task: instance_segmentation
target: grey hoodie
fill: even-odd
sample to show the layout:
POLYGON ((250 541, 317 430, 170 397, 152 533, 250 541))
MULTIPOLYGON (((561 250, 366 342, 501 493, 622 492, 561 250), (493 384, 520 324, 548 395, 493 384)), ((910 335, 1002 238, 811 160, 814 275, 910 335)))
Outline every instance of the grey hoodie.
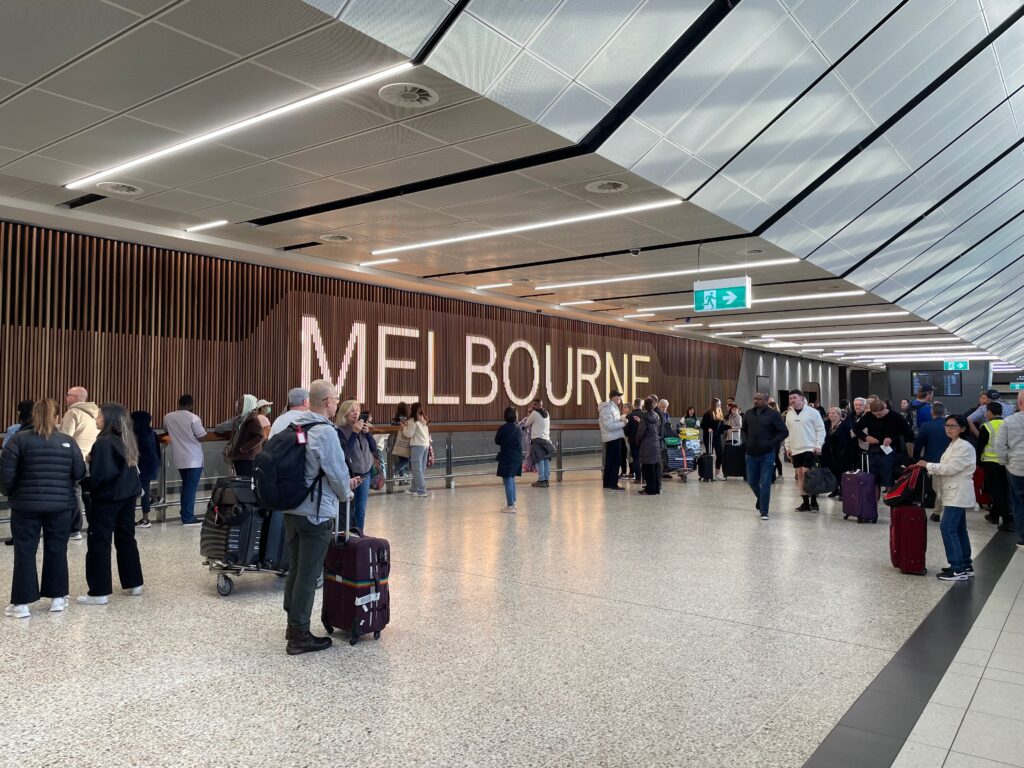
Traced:
POLYGON ((1019 477, 1024 477, 1024 412, 1018 411, 1005 419, 997 434, 995 444, 995 450, 1001 464, 1006 468, 1009 473, 1019 477))

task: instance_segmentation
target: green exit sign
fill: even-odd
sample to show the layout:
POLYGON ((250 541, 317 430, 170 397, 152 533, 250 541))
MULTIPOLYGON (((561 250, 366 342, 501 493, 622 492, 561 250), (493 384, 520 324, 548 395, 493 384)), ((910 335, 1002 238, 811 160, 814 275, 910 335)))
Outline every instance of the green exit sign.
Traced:
POLYGON ((751 305, 751 281, 749 277, 743 277, 694 282, 694 311, 700 312, 723 311, 741 309, 749 309, 751 305))
POLYGON ((1013 382, 1009 384, 1010 390, 1017 391, 1024 391, 1024 382, 1013 382))
POLYGON ((970 361, 944 361, 944 370, 949 371, 966 371, 970 369, 970 361))

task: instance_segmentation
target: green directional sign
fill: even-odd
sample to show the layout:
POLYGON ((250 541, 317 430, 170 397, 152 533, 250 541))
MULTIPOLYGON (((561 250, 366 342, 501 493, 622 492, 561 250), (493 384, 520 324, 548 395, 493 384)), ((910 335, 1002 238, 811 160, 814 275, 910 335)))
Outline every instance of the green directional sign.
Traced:
POLYGON ((751 305, 751 281, 749 277, 738 277, 694 282, 694 311, 701 312, 724 311, 742 309, 749 309, 751 305))
POLYGON ((1024 391, 1024 382, 1013 382, 1009 384, 1010 390, 1015 391, 1024 391))
POLYGON ((966 371, 970 369, 970 361, 944 361, 944 370, 949 371, 966 371))

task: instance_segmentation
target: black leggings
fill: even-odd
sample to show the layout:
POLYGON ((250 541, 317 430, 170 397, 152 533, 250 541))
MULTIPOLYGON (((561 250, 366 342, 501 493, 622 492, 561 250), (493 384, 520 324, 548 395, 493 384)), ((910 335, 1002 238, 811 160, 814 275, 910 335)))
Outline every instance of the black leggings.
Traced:
POLYGON ((783 476, 783 464, 781 458, 776 451, 775 462, 775 470, 779 478, 783 476))

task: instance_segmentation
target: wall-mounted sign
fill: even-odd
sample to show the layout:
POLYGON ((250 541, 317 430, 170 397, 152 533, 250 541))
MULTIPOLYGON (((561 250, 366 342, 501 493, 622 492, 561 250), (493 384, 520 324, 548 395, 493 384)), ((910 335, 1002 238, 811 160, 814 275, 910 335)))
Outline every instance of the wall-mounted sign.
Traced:
POLYGON ((944 370, 949 371, 966 371, 970 369, 970 361, 944 361, 944 370))
POLYGON ((698 312, 723 311, 741 309, 749 309, 751 305, 751 279, 747 276, 704 281, 698 281, 694 283, 694 310, 698 312))

